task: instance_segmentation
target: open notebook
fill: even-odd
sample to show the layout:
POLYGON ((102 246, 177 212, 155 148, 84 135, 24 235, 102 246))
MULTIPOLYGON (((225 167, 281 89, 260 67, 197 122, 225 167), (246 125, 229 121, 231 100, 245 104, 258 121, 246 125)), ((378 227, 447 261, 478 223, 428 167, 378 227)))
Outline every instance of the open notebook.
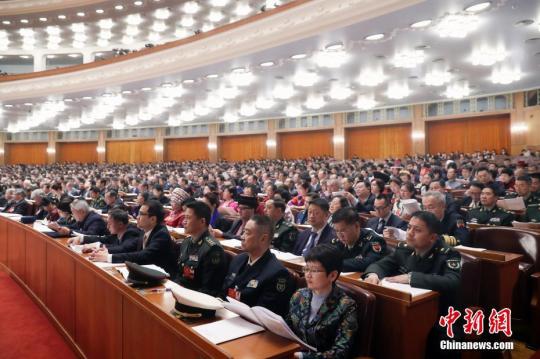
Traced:
POLYGON ((229 310, 237 314, 253 323, 265 328, 273 333, 283 337, 297 342, 315 352, 316 348, 310 346, 301 340, 288 326, 282 317, 263 307, 259 306, 251 307, 241 302, 229 297, 227 297, 228 302, 224 302, 224 307, 229 310))

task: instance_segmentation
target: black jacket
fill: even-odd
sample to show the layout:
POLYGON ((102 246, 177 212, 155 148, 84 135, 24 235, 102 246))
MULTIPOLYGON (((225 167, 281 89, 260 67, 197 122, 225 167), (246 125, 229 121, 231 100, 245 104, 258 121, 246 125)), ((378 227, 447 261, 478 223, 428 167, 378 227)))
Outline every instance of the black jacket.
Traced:
POLYGON ((230 296, 250 306, 262 306, 284 317, 288 312, 288 302, 294 290, 293 284, 288 271, 275 256, 268 249, 252 266, 248 266, 249 254, 245 253, 238 254, 230 263, 229 270, 224 282, 222 297, 230 296))
POLYGON ((75 231, 84 235, 96 235, 100 236, 108 233, 106 223, 100 214, 92 211, 91 210, 82 222, 77 222, 73 225, 68 227, 74 231, 75 231))
MULTIPOLYGON (((293 253, 297 255, 301 255, 304 249, 308 243, 310 236, 312 232, 311 230, 305 230, 300 232, 297 238, 295 247, 294 248, 293 253)), ((326 224, 318 240, 317 245, 328 243, 329 245, 332 241, 336 236, 335 232, 330 224, 326 224)))
POLYGON ((83 242, 84 244, 96 242, 100 242, 106 246, 110 254, 132 252, 136 251, 138 247, 138 243, 142 238, 144 234, 141 230, 134 225, 133 224, 129 224, 126 231, 121 239, 118 238, 116 234, 106 235, 102 236, 88 235, 83 237, 83 242))
POLYGON ((112 255, 112 263, 121 263, 127 261, 133 262, 141 265, 154 264, 166 270, 171 276, 173 278, 175 271, 174 244, 165 225, 158 224, 151 232, 147 241, 145 248, 143 250, 143 237, 140 238, 137 245, 137 250, 133 252, 123 253, 117 253, 112 255))
MULTIPOLYGON (((403 230, 406 231, 408 226, 407 222, 404 221, 394 214, 391 214, 388 220, 385 224, 385 227, 389 226, 391 227, 395 227, 403 230)), ((375 217, 369 219, 366 225, 366 227, 373 229, 374 231, 378 231, 377 230, 378 225, 380 217, 375 217)), ((382 231, 380 231, 379 234, 382 234, 382 231)))
POLYGON ((30 205, 26 200, 22 199, 22 200, 18 202, 14 202, 14 201, 7 204, 3 211, 4 212, 18 214, 25 216, 23 215, 28 215, 31 209, 30 205))

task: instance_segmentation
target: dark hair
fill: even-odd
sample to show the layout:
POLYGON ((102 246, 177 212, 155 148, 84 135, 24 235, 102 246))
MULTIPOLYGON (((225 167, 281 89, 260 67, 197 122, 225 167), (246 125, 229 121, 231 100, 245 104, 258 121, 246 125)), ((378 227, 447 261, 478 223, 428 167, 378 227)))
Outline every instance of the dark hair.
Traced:
POLYGON ((309 191, 311 186, 310 185, 308 182, 304 182, 300 184, 300 187, 304 188, 307 191, 309 191))
POLYGON ((335 198, 338 198, 339 200, 340 206, 341 208, 345 208, 350 207, 350 204, 348 200, 344 196, 340 195, 333 197, 332 200, 335 198))
POLYGON ((226 190, 231 194, 232 198, 235 198, 237 194, 236 188, 232 186, 225 186, 223 189, 224 192, 226 190))
POLYGON ((347 208, 342 208, 336 211, 332 216, 332 223, 337 223, 344 222, 348 225, 352 225, 356 223, 359 223, 359 217, 358 213, 354 208, 350 207, 345 207, 347 208))
POLYGON ((523 176, 519 176, 516 180, 519 181, 523 181, 530 185, 532 182, 532 181, 531 177, 526 175, 521 175, 523 176))
POLYGON ((108 193, 108 195, 115 198, 118 198, 118 192, 115 190, 110 190, 106 192, 108 193))
POLYGON ((338 271, 338 277, 341 272, 342 268, 342 254, 335 246, 328 244, 322 244, 314 247, 309 251, 305 259, 306 262, 311 262, 316 261, 320 262, 325 270, 327 275, 333 271, 338 271))
POLYGON ((206 225, 208 226, 210 222, 211 218, 211 210, 209 206, 203 202, 197 201, 193 201, 185 204, 186 208, 192 209, 196 217, 200 219, 205 219, 206 225))
POLYGON ((162 222, 164 222, 163 221, 165 217, 165 211, 162 204, 158 201, 153 199, 151 199, 147 201, 142 205, 146 205, 148 208, 148 216, 155 216, 158 224, 162 222))
POLYGON ((514 175, 514 171, 511 168, 505 167, 501 170, 501 174, 507 174, 508 176, 512 176, 514 175))
POLYGON ((274 226, 272 221, 268 216, 260 215, 255 215, 250 218, 251 221, 255 222, 256 225, 259 231, 263 234, 265 233, 268 234, 269 242, 271 242, 273 238, 274 232, 274 226))
POLYGON ((90 191, 94 193, 99 193, 101 192, 99 188, 95 186, 91 187, 90 191))
POLYGON ((394 178, 390 179, 389 183, 395 182, 393 183, 395 183, 401 187, 402 183, 402 181, 398 178, 394 178))
POLYGON ((128 213, 125 211, 121 209, 113 209, 108 212, 108 217, 117 222, 123 223, 124 224, 128 224, 129 220, 128 213))
POLYGON ((401 187, 405 187, 407 191, 411 192, 413 196, 415 195, 416 191, 414 184, 411 182, 405 182, 403 183, 402 183, 401 187))
POLYGON ((318 207, 325 212, 328 212, 329 210, 329 204, 327 200, 323 198, 318 198, 311 201, 310 200, 309 206, 313 205, 318 207))
POLYGON ((441 224, 441 223, 433 213, 426 211, 418 211, 414 213, 413 213, 411 217, 412 218, 417 218, 424 222, 430 232, 431 233, 435 233, 439 235, 442 233, 441 224))
POLYGON ((389 206, 390 204, 390 200, 388 196, 381 194, 380 194, 374 199, 377 200, 384 200, 385 202, 385 206, 389 206))
POLYGON ((277 200, 273 200, 273 205, 275 208, 279 208, 282 212, 285 212, 286 210, 286 204, 283 200, 275 199, 277 200))
POLYGON ((203 197, 207 199, 210 203, 213 206, 217 208, 218 207, 220 202, 219 201, 218 195, 214 192, 207 192, 203 197))
POLYGON ((163 186, 159 184, 155 184, 153 187, 153 189, 159 191, 159 192, 163 192, 163 186))
POLYGON ((473 186, 481 189, 481 190, 486 186, 482 183, 477 181, 473 181, 470 183, 470 187, 474 187, 473 186))
POLYGON ((385 188, 385 184, 384 181, 378 178, 374 178, 370 183, 370 185, 373 184, 374 181, 376 185, 379 189, 380 193, 384 192, 385 188))
POLYGON ((149 200, 150 196, 149 192, 140 192, 138 195, 142 196, 145 202, 149 200))
POLYGON ((277 194, 286 202, 288 202, 291 198, 291 196, 288 190, 282 188, 278 188, 275 192, 275 194, 277 194))

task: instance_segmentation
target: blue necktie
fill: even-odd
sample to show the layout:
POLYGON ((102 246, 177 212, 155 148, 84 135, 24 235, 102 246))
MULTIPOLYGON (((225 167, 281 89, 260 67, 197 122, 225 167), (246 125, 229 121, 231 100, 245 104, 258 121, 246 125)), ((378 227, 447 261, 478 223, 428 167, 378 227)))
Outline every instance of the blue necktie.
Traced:
POLYGON ((306 256, 310 250, 310 249, 314 247, 315 241, 316 236, 317 238, 317 232, 314 232, 312 231, 309 238, 308 242, 302 252, 302 256, 306 256))

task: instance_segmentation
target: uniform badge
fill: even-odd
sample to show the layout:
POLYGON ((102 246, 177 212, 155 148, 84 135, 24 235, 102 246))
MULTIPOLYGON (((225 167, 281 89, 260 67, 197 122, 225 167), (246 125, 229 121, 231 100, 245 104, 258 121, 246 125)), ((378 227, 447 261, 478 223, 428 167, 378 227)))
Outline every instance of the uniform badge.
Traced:
POLYGON ((251 288, 257 288, 258 285, 258 281, 254 279, 253 279, 251 280, 250 280, 246 286, 246 287, 251 288))
POLYGON ((363 256, 360 254, 356 256, 355 259, 361 260, 362 258, 363 260, 363 256))
POLYGON ((450 259, 446 261, 448 267, 453 270, 457 270, 460 269, 461 265, 461 260, 455 259, 450 259))
POLYGON ((241 293, 234 288, 229 288, 227 292, 227 296, 237 300, 240 300, 241 293))
POLYGON ((382 251, 382 247, 380 243, 376 242, 375 242, 373 243, 372 244, 372 248, 374 252, 379 253, 382 251))
POLYGON ((275 239, 279 237, 279 233, 274 233, 274 239, 275 239))
POLYGON ((284 292, 286 288, 286 284, 287 282, 286 278, 278 278, 276 285, 276 290, 279 292, 284 292))
POLYGON ((456 222, 457 229, 458 228, 465 228, 465 225, 463 220, 462 219, 458 219, 456 222))
POLYGON ((217 252, 212 255, 211 260, 212 264, 215 265, 219 264, 221 260, 221 256, 219 252, 217 252))
POLYGON ((196 254, 194 255, 190 255, 189 257, 189 261, 192 261, 197 262, 198 260, 198 255, 196 254))
POLYGON ((183 268, 183 277, 189 280, 193 280, 194 278, 195 272, 193 268, 189 266, 185 265, 183 268))
POLYGON ((491 218, 490 221, 491 222, 496 223, 500 223, 501 219, 497 217, 493 217, 495 218, 491 218))

